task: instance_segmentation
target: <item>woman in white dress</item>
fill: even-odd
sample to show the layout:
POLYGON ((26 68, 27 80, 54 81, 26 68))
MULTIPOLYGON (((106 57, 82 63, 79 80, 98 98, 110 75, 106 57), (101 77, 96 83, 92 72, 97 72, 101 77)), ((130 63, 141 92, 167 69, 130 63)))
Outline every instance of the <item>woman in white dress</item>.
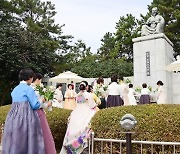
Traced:
POLYGON ((137 105, 137 104, 136 100, 134 96, 135 94, 135 90, 133 88, 133 84, 129 84, 129 94, 128 92, 129 104, 132 105, 137 105))
POLYGON ((90 125, 90 121, 96 112, 96 108, 97 104, 94 101, 91 94, 86 91, 88 84, 87 82, 83 81, 80 85, 79 87, 80 91, 77 95, 77 104, 76 108, 72 111, 70 117, 69 116, 69 121, 66 133, 64 139, 62 148, 60 154, 78 154, 82 153, 84 149, 88 146, 88 140, 90 136, 91 130, 90 125))
POLYGON ((164 85, 162 81, 158 81, 157 83, 158 89, 157 94, 156 98, 157 96, 157 104, 165 104, 166 102, 166 95, 163 85, 164 85))
POLYGON ((53 105, 52 103, 53 107, 63 108, 63 99, 62 88, 62 84, 61 83, 57 85, 56 88, 54 97, 53 101, 53 105))

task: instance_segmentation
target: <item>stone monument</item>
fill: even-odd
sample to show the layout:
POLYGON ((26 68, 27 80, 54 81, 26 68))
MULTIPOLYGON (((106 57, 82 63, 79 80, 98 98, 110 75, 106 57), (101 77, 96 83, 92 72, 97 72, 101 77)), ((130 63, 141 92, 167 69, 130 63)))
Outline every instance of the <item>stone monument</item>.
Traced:
POLYGON ((169 71, 168 73, 165 69, 165 65, 166 66, 172 62, 173 56, 173 44, 166 36, 163 32, 164 24, 164 18, 161 16, 157 14, 157 9, 156 7, 152 9, 152 16, 147 20, 146 24, 142 26, 141 37, 135 38, 133 39, 134 45, 133 43, 134 65, 134 85, 137 86, 141 86, 143 82, 144 83, 147 83, 150 87, 151 85, 154 91, 157 87, 156 83, 159 80, 163 81, 165 90, 166 90, 167 96, 167 104, 172 103, 172 85, 171 81, 172 79, 172 75, 169 71))
POLYGON ((165 22, 164 18, 160 15, 159 16, 157 7, 153 7, 155 8, 152 8, 152 14, 150 18, 149 17, 147 21, 142 27, 141 35, 144 36, 154 34, 163 33, 164 31, 164 26, 165 22))

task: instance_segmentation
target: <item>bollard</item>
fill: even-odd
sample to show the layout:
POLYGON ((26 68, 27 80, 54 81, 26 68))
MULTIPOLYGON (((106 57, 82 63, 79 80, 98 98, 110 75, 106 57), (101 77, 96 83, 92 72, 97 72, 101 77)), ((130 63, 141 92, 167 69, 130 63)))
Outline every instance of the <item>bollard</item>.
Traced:
POLYGON ((137 122, 133 115, 129 114, 125 114, 122 118, 120 122, 121 127, 127 131, 126 133, 125 131, 126 135, 126 150, 127 152, 125 153, 129 154, 132 154, 132 147, 131 136, 132 132, 129 131, 134 128, 137 123, 137 122))

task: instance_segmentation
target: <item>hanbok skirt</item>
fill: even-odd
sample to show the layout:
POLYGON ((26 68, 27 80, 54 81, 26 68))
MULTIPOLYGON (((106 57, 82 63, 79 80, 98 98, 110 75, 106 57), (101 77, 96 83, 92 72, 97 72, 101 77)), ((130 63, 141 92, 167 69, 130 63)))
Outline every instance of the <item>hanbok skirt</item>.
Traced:
POLYGON ((141 95, 140 97, 139 104, 150 104, 150 96, 148 95, 141 95))
POLYGON ((96 112, 96 108, 92 109, 91 109, 87 103, 83 103, 85 104, 77 104, 77 106, 71 113, 70 118, 69 116, 69 121, 66 133, 64 139, 62 148, 60 154, 80 154, 88 145, 88 138, 89 140, 91 130, 90 125, 90 121, 96 112))
POLYGON ((129 106, 130 104, 128 96, 128 94, 124 94, 122 100, 123 98, 124 106, 129 106))
POLYGON ((43 134, 39 117, 36 111, 31 108, 29 103, 27 102, 18 102, 16 103, 12 103, 12 104, 11 108, 6 118, 2 143, 2 154, 45 154, 45 148, 43 134))
POLYGON ((128 96, 130 105, 137 105, 136 99, 135 99, 134 95, 129 93, 128 96))
POLYGON ((121 106, 125 103, 124 102, 120 96, 121 95, 108 95, 106 106, 108 109, 108 107, 121 106))
POLYGON ((43 109, 38 109, 40 110, 36 110, 40 119, 40 122, 42 130, 44 140, 45 148, 45 154, 56 154, 56 152, 54 140, 50 129, 46 118, 45 111, 44 113, 43 109))
POLYGON ((66 98, 64 104, 64 109, 74 110, 76 106, 76 102, 74 97, 73 99, 66 98))

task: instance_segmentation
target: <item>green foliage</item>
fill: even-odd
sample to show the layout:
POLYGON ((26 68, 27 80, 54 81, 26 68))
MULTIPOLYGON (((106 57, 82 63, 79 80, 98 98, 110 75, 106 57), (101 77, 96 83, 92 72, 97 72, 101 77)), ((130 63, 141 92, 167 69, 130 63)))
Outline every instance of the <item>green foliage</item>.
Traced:
POLYGON ((109 59, 102 61, 98 61, 93 55, 92 57, 88 57, 81 62, 77 63, 77 64, 72 66, 71 71, 74 72, 83 77, 96 77, 94 78, 101 76, 109 78, 112 74, 117 74, 120 76, 132 76, 133 74, 133 64, 129 62, 129 63, 125 61, 122 59, 109 59))
POLYGON ((54 109, 50 112, 49 112, 46 114, 50 128, 53 135, 57 151, 59 151, 61 149, 65 133, 66 133, 67 126, 68 120, 69 115, 70 117, 70 113, 73 111, 64 109, 52 108, 54 109))
MULTIPOLYGON (((180 129, 180 105, 160 105, 155 104, 151 105, 146 105, 115 107, 109 108, 98 111, 91 121, 92 128, 95 133, 95 137, 104 138, 125 139, 124 130, 120 126, 120 121, 123 115, 127 113, 133 114, 138 122, 134 130, 135 134, 132 135, 132 140, 152 141, 180 142, 179 127, 180 129)), ((61 147, 67 127, 68 118, 71 112, 70 110, 54 108, 52 112, 47 112, 46 117, 47 115, 48 122, 55 141, 57 151, 59 151, 61 147)), ((0 127, 4 123, 7 114, 11 106, 4 106, 0 108, 0 127)), ((113 144, 113 150, 119 150, 119 145, 113 144)), ((96 153, 98 153, 101 147, 96 147, 96 153)), ((154 147, 157 153, 158 153, 160 149, 158 147, 154 147)), ((104 146, 104 151, 109 150, 108 146, 104 146)), ((168 151, 173 150, 173 148, 169 148, 168 151)), ((139 149, 135 146, 132 148, 136 148, 137 151, 139 149)), ((147 151, 144 149, 145 153, 147 151)), ((0 137, 1 139, 1 134, 0 137)))
MULTIPOLYGON (((172 141, 180 142, 180 136, 179 132, 180 124, 179 118, 180 120, 180 105, 160 105, 155 104, 151 105, 145 105, 131 106, 115 107, 101 110, 95 115, 91 121, 91 125, 93 130, 95 133, 95 137, 101 138, 124 139, 125 139, 125 134, 121 132, 125 131, 120 127, 120 123, 119 123, 124 114, 130 113, 130 114, 134 115, 137 121, 137 125, 134 129, 135 134, 132 135, 132 139, 134 140, 151 141, 165 141, 174 142, 172 141)), ((118 145, 114 145, 113 149, 119 151, 119 143, 118 145)), ((109 150, 108 145, 104 145, 104 151, 102 152, 106 152, 109 153, 105 150, 109 150)), ((96 147, 96 153, 100 152, 100 147, 96 147)), ((159 148, 156 149, 157 154, 159 149, 159 148)), ((132 148, 137 148, 138 151, 138 147, 134 147, 132 148)), ((168 150, 174 150, 169 148, 168 150)), ((136 152, 139 153, 141 152, 136 152)))
POLYGON ((114 50, 116 54, 115 55, 120 58, 124 58, 128 60, 132 60, 133 58, 133 44, 132 39, 137 37, 140 36, 140 33, 137 32, 140 30, 140 26, 138 25, 138 21, 132 14, 128 14, 124 17, 125 16, 120 17, 120 19, 117 24, 116 22, 116 28, 115 37, 116 43, 115 41, 115 46, 114 50))
POLYGON ((2 125, 4 125, 7 114, 10 109, 10 107, 11 106, 8 105, 0 107, 0 140, 1 142, 2 134, 2 130, 1 132, 2 125))
POLYGON ((45 97, 43 98, 47 101, 53 100, 55 92, 55 90, 53 86, 46 86, 36 85, 36 86, 35 90, 38 91, 40 96, 45 97))
POLYGON ((148 86, 149 91, 152 92, 152 87, 150 86, 148 86))
POLYGON ((132 81, 128 78, 126 78, 125 82, 126 84, 130 84, 131 82, 132 81))
POLYGON ((65 51, 60 50, 58 53, 59 57, 57 62, 54 65, 55 70, 55 74, 58 74, 64 71, 69 70, 71 69, 73 65, 75 65, 87 57, 92 55, 92 53, 90 51, 90 47, 87 47, 85 43, 81 40, 76 40, 78 41, 73 44, 74 45, 69 45, 68 49, 65 51))
POLYGON ((111 58, 112 59, 122 58, 126 60, 127 61, 132 61, 133 57, 133 44, 132 39, 140 35, 140 33, 138 32, 140 29, 139 22, 135 17, 130 14, 125 15, 127 16, 122 16, 116 24, 116 32, 113 34, 109 32, 105 34, 102 40, 101 46, 98 51, 98 54, 101 56, 102 60, 111 58))
POLYGON ((7 80, 3 80, 5 81, 0 81, 0 106, 10 104, 11 102, 11 97, 10 94, 11 96, 10 90, 11 92, 11 88, 15 86, 15 83, 14 82, 10 82, 7 80))
POLYGON ((135 91, 139 93, 141 92, 142 88, 143 87, 139 86, 135 88, 135 91))
MULTIPOLYGON (((10 89, 18 82, 18 75, 19 71, 23 68, 28 67, 32 68, 35 72, 39 72, 43 74, 49 74, 54 71, 53 65, 55 61, 57 56, 55 53, 56 50, 65 46, 61 45, 60 47, 59 43, 67 43, 68 35, 67 37, 62 35, 61 26, 54 24, 55 7, 49 2, 42 2, 39 0, 10 0, 12 1, 5 0, 1 1, 0 10, 1 11, 0 16, 0 71, 0 80, 7 83, 7 86, 12 86, 9 89, 8 93, 10 93, 10 89)), ((6 99, 4 96, 8 96, 6 91, 7 87, 4 86, 0 94, 1 102, 7 102, 11 98, 6 99)))
POLYGON ((101 46, 98 50, 97 54, 101 56, 99 57, 103 60, 108 60, 109 58, 113 58, 111 54, 112 50, 113 51, 115 44, 115 39, 113 34, 109 32, 107 32, 101 40, 101 46))
POLYGON ((21 68, 25 67, 29 67, 34 68, 34 70, 42 73, 43 74, 53 71, 52 65, 55 59, 55 51, 59 46, 59 38, 61 33, 61 26, 54 24, 54 20, 53 18, 55 14, 54 7, 50 2, 42 2, 38 0, 27 0, 29 1, 21 0, 13 0, 8 3, 11 9, 3 10, 0 27, 0 33, 1 37, 0 41, 1 49, 0 51, 1 55, 0 59, 3 67, 1 67, 0 72, 5 79, 11 77, 10 80, 13 80, 21 68), (54 34, 58 35, 55 38, 54 34))

